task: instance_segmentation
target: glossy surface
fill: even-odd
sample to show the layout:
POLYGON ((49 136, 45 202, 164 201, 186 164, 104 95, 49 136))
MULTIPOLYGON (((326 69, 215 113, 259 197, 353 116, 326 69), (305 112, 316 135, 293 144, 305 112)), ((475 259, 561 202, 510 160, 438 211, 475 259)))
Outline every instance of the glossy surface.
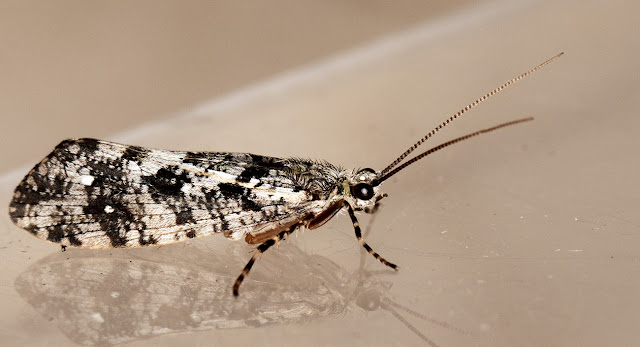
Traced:
MULTIPOLYGON (((503 82, 563 50, 566 54, 560 60, 482 105, 433 138, 433 146, 472 131, 531 115, 536 120, 463 142, 418 163, 385 182, 387 197, 374 217, 358 214, 367 242, 385 258, 401 266, 396 274, 370 257, 364 257, 364 271, 360 266, 360 248, 347 215, 338 215, 321 228, 303 233, 269 251, 257 262, 237 302, 217 289, 229 285, 251 255, 251 248, 214 236, 156 249, 66 252, 13 226, 6 212, 12 191, 29 167, 6 173, 0 180, 2 226, 0 232, 3 294, 0 300, 1 342, 9 344, 120 342, 135 346, 259 344, 289 346, 311 343, 321 345, 420 345, 428 339, 442 346, 634 345, 638 342, 637 323, 640 319, 640 250, 637 180, 640 130, 636 108, 640 89, 637 79, 639 49, 635 24, 636 3, 620 1, 606 4, 565 1, 470 7, 458 16, 434 18, 409 31, 393 33, 377 42, 242 89, 228 97, 200 105, 178 117, 130 130, 108 139, 132 144, 183 150, 235 151, 277 156, 297 156, 324 159, 339 166, 381 168, 452 113, 503 82), (449 323, 449 327, 431 323, 416 313, 449 323), (408 320, 416 330, 409 330, 401 320, 408 320), (396 307, 394 303, 413 309, 414 313, 396 307)), ((64 135, 50 143, 32 141, 39 148, 29 165, 48 153, 64 135)))

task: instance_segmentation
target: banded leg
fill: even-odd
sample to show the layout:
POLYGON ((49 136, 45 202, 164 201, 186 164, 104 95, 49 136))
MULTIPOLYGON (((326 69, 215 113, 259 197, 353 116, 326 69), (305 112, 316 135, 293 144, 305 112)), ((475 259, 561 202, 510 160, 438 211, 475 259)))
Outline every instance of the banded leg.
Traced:
POLYGON ((397 271, 399 267, 383 258, 377 253, 366 243, 362 237, 361 233, 361 229, 358 221, 355 215, 353 208, 346 202, 344 204, 347 209, 353 225, 355 232, 356 237, 359 242, 367 251, 371 255, 385 265, 397 271))
POLYGON ((379 202, 376 202, 372 208, 364 208, 363 211, 368 214, 374 214, 377 212, 381 205, 379 202))
POLYGON ((373 207, 374 208, 364 208, 364 210, 363 210, 365 213, 372 214, 376 213, 379 208, 380 208, 381 204, 379 201, 380 200, 388 196, 385 192, 375 203, 373 207))
POLYGON ((238 298, 239 292, 239 288, 245 277, 247 276, 258 257, 272 246, 281 240, 285 239, 285 236, 291 233, 299 227, 299 224, 295 224, 288 229, 281 232, 273 238, 266 241, 258 246, 255 252, 252 257, 243 269, 238 277, 235 282, 233 288, 233 295, 238 298))

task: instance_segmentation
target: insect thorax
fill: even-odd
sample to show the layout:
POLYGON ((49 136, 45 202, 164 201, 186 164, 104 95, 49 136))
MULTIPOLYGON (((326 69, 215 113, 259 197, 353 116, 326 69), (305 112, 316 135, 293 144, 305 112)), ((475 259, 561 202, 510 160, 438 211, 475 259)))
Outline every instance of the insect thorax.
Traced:
POLYGON ((322 200, 328 202, 327 206, 344 200, 356 210, 372 209, 380 199, 385 196, 381 191, 378 184, 374 183, 379 175, 371 168, 346 170, 323 161, 311 161, 307 160, 289 159, 286 165, 290 171, 290 177, 306 190, 315 196, 315 200, 322 200))

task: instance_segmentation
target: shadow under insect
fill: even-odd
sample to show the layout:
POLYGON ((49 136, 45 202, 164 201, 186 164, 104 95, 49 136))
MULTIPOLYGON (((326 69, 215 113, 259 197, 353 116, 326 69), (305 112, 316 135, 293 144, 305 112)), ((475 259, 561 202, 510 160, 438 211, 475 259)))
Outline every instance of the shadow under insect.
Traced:
MULTIPOLYGON (((233 244, 213 250, 197 244, 190 244, 187 252, 182 245, 126 251, 100 251, 75 249, 48 257, 33 265, 18 277, 15 283, 16 290, 32 306, 44 316, 55 322, 59 329, 74 342, 86 345, 111 345, 169 333, 231 328, 257 328, 274 324, 295 324, 318 319, 343 316, 350 306, 371 311, 382 307, 402 321, 395 307, 423 319, 429 319, 386 298, 391 284, 380 279, 380 275, 367 274, 361 267, 356 273, 350 273, 326 257, 307 254, 293 244, 288 244, 262 258, 263 264, 246 284, 246 293, 239 297, 233 297, 227 288, 235 281, 237 270, 246 260, 247 246, 233 244)), ((426 341, 424 336, 407 322, 403 321, 420 338, 426 341)))

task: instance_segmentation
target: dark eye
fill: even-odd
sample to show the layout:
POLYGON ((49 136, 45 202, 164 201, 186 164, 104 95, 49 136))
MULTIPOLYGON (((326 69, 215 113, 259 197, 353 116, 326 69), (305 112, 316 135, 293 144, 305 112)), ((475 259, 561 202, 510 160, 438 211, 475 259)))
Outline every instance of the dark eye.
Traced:
POLYGON ((356 299, 356 304, 362 308, 368 311, 373 311, 378 309, 381 305, 381 294, 376 292, 372 290, 368 290, 364 293, 359 293, 356 299))
POLYGON ((369 173, 376 174, 376 171, 370 168, 363 168, 365 169, 361 169, 358 173, 366 173, 364 172, 369 173))
POLYGON ((357 198, 363 200, 369 200, 373 197, 374 193, 374 189, 373 188, 370 184, 364 183, 359 183, 352 187, 351 188, 351 193, 357 198))

